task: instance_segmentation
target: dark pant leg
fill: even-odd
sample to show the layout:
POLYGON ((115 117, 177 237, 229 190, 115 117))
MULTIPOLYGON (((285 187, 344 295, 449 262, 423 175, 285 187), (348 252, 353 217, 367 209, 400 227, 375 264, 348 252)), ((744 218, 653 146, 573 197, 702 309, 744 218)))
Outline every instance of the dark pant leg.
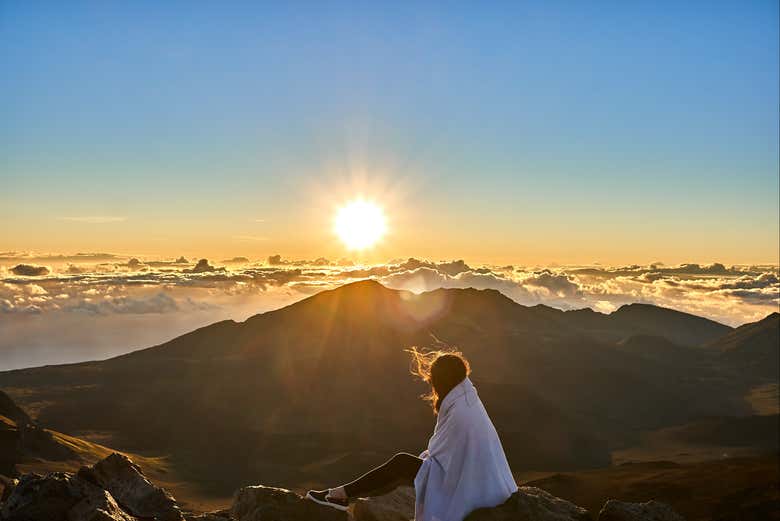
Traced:
POLYGON ((379 496, 387 493, 399 486, 406 485, 413 486, 414 480, 423 460, 410 454, 404 453, 399 453, 383 464, 344 486, 345 492, 349 498, 379 496))

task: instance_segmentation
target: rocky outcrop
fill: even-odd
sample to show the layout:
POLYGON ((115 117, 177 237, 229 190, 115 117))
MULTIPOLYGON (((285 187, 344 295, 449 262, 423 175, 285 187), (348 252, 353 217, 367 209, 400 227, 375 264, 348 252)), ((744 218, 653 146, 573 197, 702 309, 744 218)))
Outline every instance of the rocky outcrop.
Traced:
POLYGON ((291 491, 279 488, 260 486, 249 486, 238 490, 234 496, 231 514, 236 521, 348 521, 347 513, 325 506, 321 506, 305 499, 291 491))
POLYGON ((46 475, 28 474, 22 477, 10 491, 0 507, 0 521, 136 521, 140 519, 159 521, 183 521, 183 517, 173 498, 162 489, 154 485, 145 478, 140 469, 125 456, 115 453, 91 467, 84 467, 76 474, 57 472, 46 475))
POLYGON ((409 521, 414 517, 415 501, 415 495, 413 487, 401 487, 390 493, 376 498, 360 499, 354 503, 352 509, 353 519, 363 521, 409 521))
POLYGON ((136 521, 136 518, 123 511, 110 494, 96 486, 67 473, 53 473, 46 476, 32 474, 24 475, 0 509, 0 520, 7 521, 23 520, 28 521, 136 521))
POLYGON ((603 507, 599 514, 598 521, 685 521, 685 519, 672 509, 672 507, 664 503, 656 501, 650 501, 643 503, 633 503, 614 500, 609 500, 603 507))
POLYGON ((570 502, 552 495, 539 488, 531 487, 520 487, 520 489, 501 505, 491 508, 482 508, 476 510, 466 517, 465 521, 591 521, 590 512, 570 502))
POLYGON ((82 468, 78 473, 78 477, 92 483, 109 492, 126 510, 139 517, 153 517, 158 521, 182 521, 183 517, 173 497, 163 489, 152 484, 143 474, 140 468, 136 465, 125 455, 114 453, 92 466, 82 468))
MULTIPOLYGON (((289 490, 263 486, 250 486, 239 489, 234 495, 232 507, 228 510, 184 516, 171 495, 148 480, 137 465, 124 455, 114 453, 90 467, 83 467, 76 474, 57 472, 46 475, 28 474, 17 480, 8 480, 0 507, 0 521, 413 521, 415 496, 413 488, 403 487, 383 496, 358 500, 351 507, 349 513, 318 505, 289 490)), ((535 487, 522 487, 504 503, 494 508, 482 508, 471 513, 464 521, 592 521, 590 514, 584 509, 535 487)), ((639 504, 611 500, 605 504, 598 517, 598 521, 685 521, 670 506, 654 501, 639 504)))

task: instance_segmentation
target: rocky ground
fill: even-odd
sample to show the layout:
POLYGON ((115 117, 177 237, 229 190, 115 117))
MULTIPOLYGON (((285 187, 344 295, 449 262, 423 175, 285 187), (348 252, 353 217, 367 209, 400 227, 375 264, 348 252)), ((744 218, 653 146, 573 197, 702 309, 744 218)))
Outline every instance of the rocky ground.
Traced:
MULTIPOLYGON (((235 493, 231 508, 218 512, 191 514, 182 511, 170 494, 147 479, 140 468, 124 455, 115 453, 89 467, 84 467, 75 473, 57 472, 44 475, 26 474, 6 487, 0 505, 0 521, 320 521, 411 521, 414 514, 414 491, 409 488, 402 488, 382 497, 359 500, 352 505, 349 512, 342 512, 317 505, 288 490, 260 485, 241 488, 235 493)), ((535 487, 522 488, 501 506, 476 510, 464 521, 683 521, 668 505, 659 502, 629 503, 611 500, 596 514, 535 487)))

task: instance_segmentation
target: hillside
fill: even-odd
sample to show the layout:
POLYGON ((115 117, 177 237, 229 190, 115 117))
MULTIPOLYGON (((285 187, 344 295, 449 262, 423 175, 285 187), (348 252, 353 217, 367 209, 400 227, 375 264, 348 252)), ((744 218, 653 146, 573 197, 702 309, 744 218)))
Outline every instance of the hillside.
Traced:
POLYGON ((616 497, 624 501, 641 502, 653 499, 669 503, 689 521, 766 520, 776 520, 780 515, 780 499, 777 454, 761 457, 724 459, 684 464, 665 461, 634 463, 596 470, 557 474, 523 483, 528 486, 539 487, 555 495, 580 505, 592 511, 597 510, 606 499, 616 497))
POLYGON ((523 307, 494 290, 442 289, 419 295, 389 289, 368 280, 325 291, 285 308, 255 316, 242 323, 223 321, 182 336, 164 344, 105 361, 0 372, 0 384, 40 421, 59 431, 137 453, 168 456, 171 467, 211 495, 229 494, 240 485, 260 481, 273 485, 300 486, 347 478, 398 450, 421 451, 435 423, 430 410, 417 398, 426 388, 409 376, 405 346, 457 345, 472 361, 475 382, 500 434, 515 471, 593 468, 610 465, 612 449, 636 443, 640 432, 683 423, 696 418, 748 413, 743 397, 753 382, 733 379, 709 350, 681 349, 682 356, 671 354, 661 357, 627 349, 625 341, 640 334, 689 345, 707 344, 717 331, 731 332, 731 328, 675 311, 643 306, 606 315, 590 312, 563 312, 541 306, 523 307))
MULTIPOLYGON (((0 391, 0 497, 3 497, 3 488, 12 479, 28 473, 44 474, 52 472, 75 472, 84 465, 91 465, 105 458, 116 451, 109 447, 45 428, 33 422, 25 412, 4 392, 0 391)), ((175 493, 181 504, 191 509, 206 510, 223 504, 228 498, 209 498, 184 480, 177 476, 164 457, 146 457, 136 454, 124 453, 144 468, 146 474, 175 493)))
POLYGON ((732 331, 732 328, 705 318, 674 310, 647 304, 634 303, 622 306, 608 316, 596 313, 588 309, 566 312, 571 318, 574 324, 607 341, 620 341, 634 335, 657 336, 679 345, 696 346, 716 340, 732 331))
POLYGON ((780 318, 780 313, 772 313, 761 321, 743 325, 717 340, 708 344, 708 348, 721 354, 733 366, 747 373, 776 382, 780 376, 780 318))

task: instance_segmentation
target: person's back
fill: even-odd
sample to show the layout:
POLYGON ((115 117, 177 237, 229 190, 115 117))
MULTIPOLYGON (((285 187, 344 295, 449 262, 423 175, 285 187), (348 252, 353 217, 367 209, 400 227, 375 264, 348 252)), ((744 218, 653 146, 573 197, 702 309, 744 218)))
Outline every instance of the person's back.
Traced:
POLYGON ((441 404, 434 433, 430 440, 425 459, 415 479, 416 501, 416 519, 422 521, 433 521, 460 520, 477 508, 495 506, 506 500, 517 488, 497 433, 471 381, 467 377, 447 394, 441 404))

